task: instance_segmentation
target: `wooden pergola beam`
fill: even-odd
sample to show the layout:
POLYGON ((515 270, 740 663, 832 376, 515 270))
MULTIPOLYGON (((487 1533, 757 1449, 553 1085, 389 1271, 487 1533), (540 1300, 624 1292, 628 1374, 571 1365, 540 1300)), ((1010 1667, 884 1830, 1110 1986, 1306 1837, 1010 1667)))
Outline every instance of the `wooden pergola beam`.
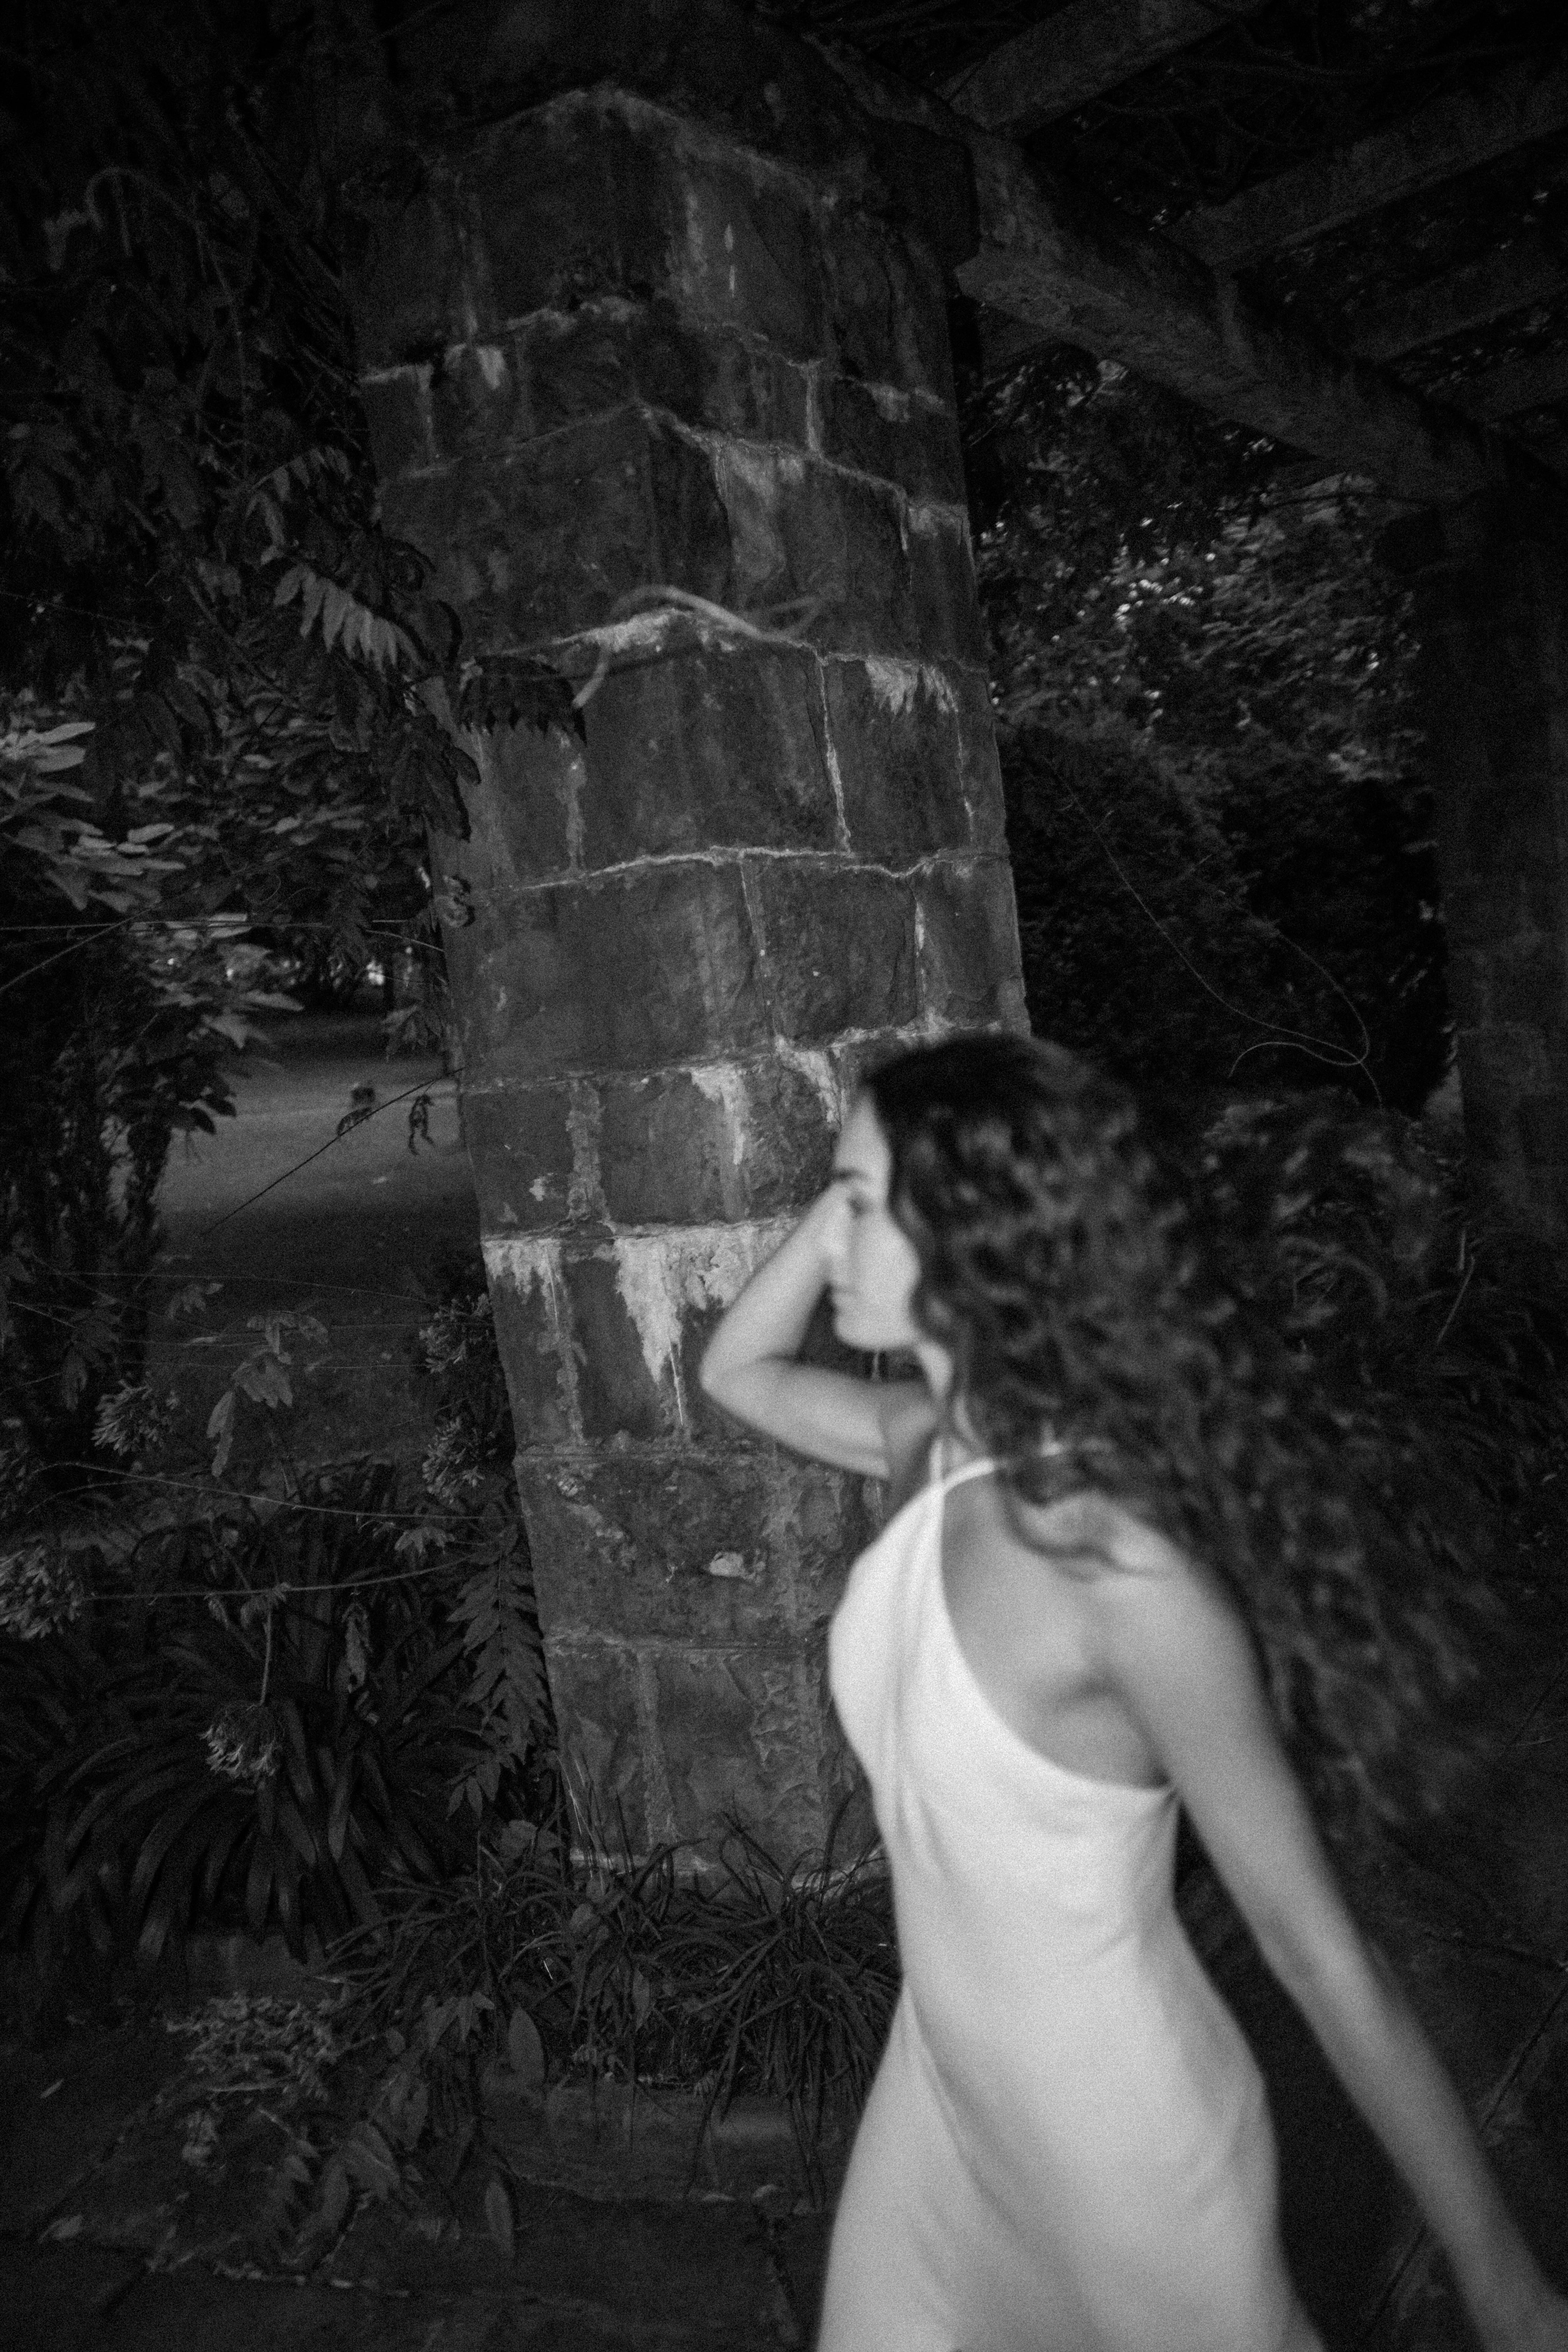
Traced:
POLYGON ((1245 190, 1222 205, 1194 209, 1173 225, 1170 235, 1216 270, 1231 271, 1265 254, 1314 239, 1351 221, 1445 183, 1568 124, 1568 68, 1560 63, 1546 70, 1527 60, 1507 69, 1474 90, 1458 90, 1430 102, 1396 124, 1245 190))
POLYGON ((1038 339, 1072 343, 1171 387, 1213 413, 1244 424, 1346 472, 1368 476, 1392 495, 1419 503, 1447 503, 1502 483, 1510 469, 1510 453, 1491 436, 1357 360, 1340 355, 1300 330, 1279 326, 1253 307, 1235 286, 1163 237, 1139 232, 1109 207, 1046 189, 1010 142, 972 134, 981 234, 979 249, 956 273, 964 292, 1036 330, 1038 339))
POLYGON ((1568 268, 1544 239, 1527 233, 1504 248, 1381 302, 1349 321, 1344 337, 1348 348, 1370 361, 1389 361, 1452 335, 1473 330, 1531 306, 1560 298, 1568 283, 1568 268))
POLYGON ((992 52, 945 87, 944 95, 955 110, 986 129, 1023 135, 1064 115, 1168 56, 1254 12, 1260 0, 1068 0, 1068 5, 992 52))
POLYGON ((1497 422, 1554 404, 1568 396, 1568 351, 1559 350, 1523 356, 1498 366, 1455 387, 1450 396, 1455 406, 1479 422, 1497 422))

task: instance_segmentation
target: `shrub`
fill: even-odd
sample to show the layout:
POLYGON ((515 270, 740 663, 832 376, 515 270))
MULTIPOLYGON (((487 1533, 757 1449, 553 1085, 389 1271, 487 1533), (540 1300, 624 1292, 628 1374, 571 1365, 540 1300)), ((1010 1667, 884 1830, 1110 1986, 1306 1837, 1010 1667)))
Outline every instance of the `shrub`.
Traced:
POLYGON ((450 1593, 397 1562, 396 1472, 383 1463, 310 1473, 292 1505, 241 1505, 143 1540, 126 1570, 99 1566, 89 1623, 58 1623, 38 1640, 0 1639, 0 1933, 27 1945, 45 1975, 79 1931, 103 1957, 132 1945, 147 1963, 195 1920, 283 1933, 297 1952, 384 1917, 377 1885, 398 1879, 434 1882, 458 1862, 451 1801, 489 1750, 483 1725, 467 1701, 463 1630, 451 1622, 450 1593))
POLYGON ((359 2039, 390 2032, 398 2049, 437 2046, 428 2029, 459 1992, 479 2004, 483 2037, 454 2036, 447 2045, 446 2096, 452 2096, 452 2060, 472 2064, 482 2047, 515 2053, 519 2031, 559 2073, 702 2091, 710 2113, 746 2091, 786 2101, 807 2167, 827 2117, 857 2111, 870 2085, 900 1981, 888 1883, 875 1847, 838 1864, 836 1822, 821 1854, 783 1863, 735 1823, 716 1877, 699 1880, 681 1869, 679 1849, 663 1845, 644 1862, 569 1861, 559 1819, 554 1828, 480 1842, 473 1867, 441 1891, 405 1885, 393 1899, 390 1936, 355 1938, 340 1953, 353 1982, 350 2013, 359 2039))

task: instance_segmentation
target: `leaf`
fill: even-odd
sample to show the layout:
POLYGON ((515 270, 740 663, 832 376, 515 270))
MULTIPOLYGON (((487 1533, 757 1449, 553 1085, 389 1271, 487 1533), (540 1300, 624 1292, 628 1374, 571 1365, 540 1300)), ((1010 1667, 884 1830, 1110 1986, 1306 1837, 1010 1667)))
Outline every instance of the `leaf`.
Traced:
POLYGON ((509 2263, 513 2260, 515 2250, 515 2218, 511 2195, 506 2182, 498 2175, 493 2175, 486 2189, 484 2201, 486 2224, 492 2241, 504 2259, 509 2263))
POLYGON ((211 1465, 211 1474, 215 1478, 221 1477, 227 1465, 232 1451, 236 1409, 236 1394, 232 1387, 224 1391, 214 1407, 206 1427, 206 1436, 217 1442, 211 1465))
POLYGON ((347 2216, 352 2199, 352 2187, 347 2168, 340 2156, 333 2156, 323 2171, 318 2212, 319 2225, 324 2233, 334 2235, 341 2230, 347 2216))
POLYGON ((354 600, 336 582, 327 582, 325 587, 322 612, 322 635, 324 646, 330 650, 354 606, 354 600))
POLYGON ((520 2008, 513 2011, 508 2027, 508 2058, 511 2069, 524 2087, 531 2091, 542 2090, 544 2082, 545 2062, 543 2048, 536 2025, 526 2010, 520 2008))
POLYGON ((227 1038, 238 1049, 243 1050, 257 1032, 238 1013, 218 1012, 206 1014, 204 1024, 206 1028, 227 1038))
POLYGON ((363 2118, 354 2127, 339 2152, 349 2178, 358 2186, 383 2201, 391 2196, 401 2183, 400 2163, 382 2132, 371 2122, 363 2118))

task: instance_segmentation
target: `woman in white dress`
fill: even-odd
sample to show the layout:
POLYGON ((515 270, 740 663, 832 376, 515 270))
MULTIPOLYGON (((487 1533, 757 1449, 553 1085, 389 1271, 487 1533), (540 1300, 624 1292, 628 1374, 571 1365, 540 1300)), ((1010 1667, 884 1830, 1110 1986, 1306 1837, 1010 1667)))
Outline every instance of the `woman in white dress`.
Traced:
POLYGON ((1445 1629, 1349 1505, 1309 1402, 1207 1272, 1194 1221, 1142 1140, 1131 1098, 1058 1048, 986 1034, 907 1055, 869 1079, 839 1139, 832 1183, 725 1315, 702 1366, 706 1392, 747 1424, 802 1453, 888 1482, 895 1510, 852 1574, 829 1637, 833 1695, 868 1777, 891 1872, 904 1988, 842 2190, 825 2291, 819 2352, 1310 2352, 1319 2341, 1286 2273, 1278 2235, 1273 2135, 1257 2068, 1183 1935, 1172 1897, 1178 1802, 1278 1974, 1409 2184, 1453 2265, 1486 2352, 1568 2352, 1568 2302, 1546 2283, 1505 2209, 1460 2100, 1395 1985, 1347 1913, 1289 1754, 1366 1792, 1423 1691, 1441 1687, 1445 1629), (857 1350, 911 1353, 921 1379, 873 1383, 796 1360, 825 1290, 841 1339, 857 1350))

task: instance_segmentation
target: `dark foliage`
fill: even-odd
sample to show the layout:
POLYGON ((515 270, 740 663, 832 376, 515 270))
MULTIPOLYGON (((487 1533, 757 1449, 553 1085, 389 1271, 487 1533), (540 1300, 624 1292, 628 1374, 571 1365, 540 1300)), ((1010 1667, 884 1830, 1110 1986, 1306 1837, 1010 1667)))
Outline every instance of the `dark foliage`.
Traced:
POLYGON ((451 1791, 485 1752, 481 1724, 465 1703, 464 1644, 418 1575, 398 1570, 395 1473, 383 1464, 311 1475, 296 1507, 245 1509, 142 1541, 127 1571, 100 1562, 91 1620, 29 1641, 0 1635, 1 1933, 26 1948, 45 1979, 77 1937, 106 1957, 132 1948, 145 1963, 194 1923, 281 1931, 297 1951, 384 1918, 378 1886, 401 1880, 436 1880, 459 1858, 449 1822, 451 1791))

